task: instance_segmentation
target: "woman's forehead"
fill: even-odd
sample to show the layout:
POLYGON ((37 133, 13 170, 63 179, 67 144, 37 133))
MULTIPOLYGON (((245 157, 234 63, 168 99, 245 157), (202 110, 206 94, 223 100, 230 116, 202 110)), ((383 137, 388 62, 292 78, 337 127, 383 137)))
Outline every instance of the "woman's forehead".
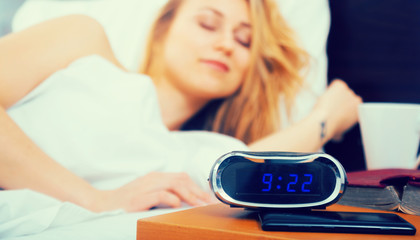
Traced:
POLYGON ((245 23, 250 25, 250 21, 249 6, 248 1, 244 0, 184 0, 183 6, 181 7, 180 14, 183 12, 192 14, 197 13, 203 11, 208 11, 213 13, 229 21, 241 23, 245 23))

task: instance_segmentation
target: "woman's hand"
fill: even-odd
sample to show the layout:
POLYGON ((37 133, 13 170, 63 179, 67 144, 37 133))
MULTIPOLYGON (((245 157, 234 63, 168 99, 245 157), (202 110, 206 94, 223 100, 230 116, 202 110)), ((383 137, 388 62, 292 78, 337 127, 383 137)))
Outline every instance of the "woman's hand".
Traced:
POLYGON ((96 199, 89 208, 94 211, 98 212, 119 209, 123 209, 129 212, 131 212, 147 210, 155 206, 180 207, 182 202, 184 202, 192 206, 196 206, 212 202, 211 197, 205 192, 198 187, 186 173, 169 173, 153 172, 141 177, 115 190, 103 191, 99 191, 96 199))
POLYGON ((251 150, 258 151, 278 151, 301 152, 309 152, 318 151, 327 142, 331 139, 338 140, 342 137, 342 135, 358 121, 358 106, 363 100, 357 95, 341 80, 334 80, 330 85, 327 90, 319 99, 312 112, 307 117, 296 123, 288 127, 256 141, 248 145, 251 150))
POLYGON ((334 80, 330 85, 327 90, 320 98, 315 106, 314 111, 319 114, 325 123, 326 139, 340 140, 345 132, 358 122, 358 106, 362 101, 361 97, 355 94, 347 85, 343 80, 334 80))

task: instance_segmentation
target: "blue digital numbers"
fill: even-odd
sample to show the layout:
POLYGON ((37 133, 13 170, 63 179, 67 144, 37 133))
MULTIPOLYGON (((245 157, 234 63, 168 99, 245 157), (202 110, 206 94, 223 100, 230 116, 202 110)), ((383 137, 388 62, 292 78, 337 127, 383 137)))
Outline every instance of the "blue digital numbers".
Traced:
POLYGON ((272 180, 272 174, 266 173, 268 174, 264 174, 263 177, 263 182, 266 186, 264 187, 267 187, 262 189, 263 192, 267 192, 271 190, 272 180))
POLYGON ((295 191, 297 190, 293 189, 293 185, 296 185, 298 180, 298 175, 296 174, 289 174, 290 177, 294 179, 293 181, 292 179, 292 181, 288 183, 287 188, 287 192, 297 192, 295 191))
POLYGON ((275 191, 282 191, 285 193, 311 193, 311 188, 313 181, 313 174, 306 173, 302 175, 293 173, 289 174, 284 178, 281 176, 277 177, 278 182, 274 181, 273 183, 273 174, 269 173, 264 173, 262 177, 262 186, 261 191, 266 192, 275 191), (275 188, 272 188, 274 183, 275 188))
POLYGON ((307 181, 302 184, 301 191, 304 192, 308 192, 309 194, 310 190, 309 189, 305 189, 305 186, 308 185, 308 186, 312 183, 313 175, 311 174, 304 174, 304 178, 305 177, 309 180, 307 181))

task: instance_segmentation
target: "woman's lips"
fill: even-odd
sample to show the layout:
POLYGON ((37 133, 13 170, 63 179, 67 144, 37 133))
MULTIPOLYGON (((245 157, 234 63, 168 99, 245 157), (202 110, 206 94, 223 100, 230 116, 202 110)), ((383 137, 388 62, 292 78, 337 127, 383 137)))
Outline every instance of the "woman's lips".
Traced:
POLYGON ((205 59, 200 61, 203 63, 204 63, 209 66, 216 70, 224 72, 228 72, 230 70, 228 66, 224 63, 216 60, 211 60, 205 59))

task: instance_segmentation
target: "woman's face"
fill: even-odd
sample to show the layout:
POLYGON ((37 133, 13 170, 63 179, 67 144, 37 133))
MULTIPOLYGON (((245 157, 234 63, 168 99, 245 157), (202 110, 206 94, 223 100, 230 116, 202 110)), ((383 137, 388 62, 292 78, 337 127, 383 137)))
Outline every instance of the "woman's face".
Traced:
POLYGON ((188 96, 208 100, 227 97, 234 93, 241 85, 249 65, 251 38, 251 29, 248 5, 245 0, 185 0, 180 7, 163 44, 164 80, 188 96))

